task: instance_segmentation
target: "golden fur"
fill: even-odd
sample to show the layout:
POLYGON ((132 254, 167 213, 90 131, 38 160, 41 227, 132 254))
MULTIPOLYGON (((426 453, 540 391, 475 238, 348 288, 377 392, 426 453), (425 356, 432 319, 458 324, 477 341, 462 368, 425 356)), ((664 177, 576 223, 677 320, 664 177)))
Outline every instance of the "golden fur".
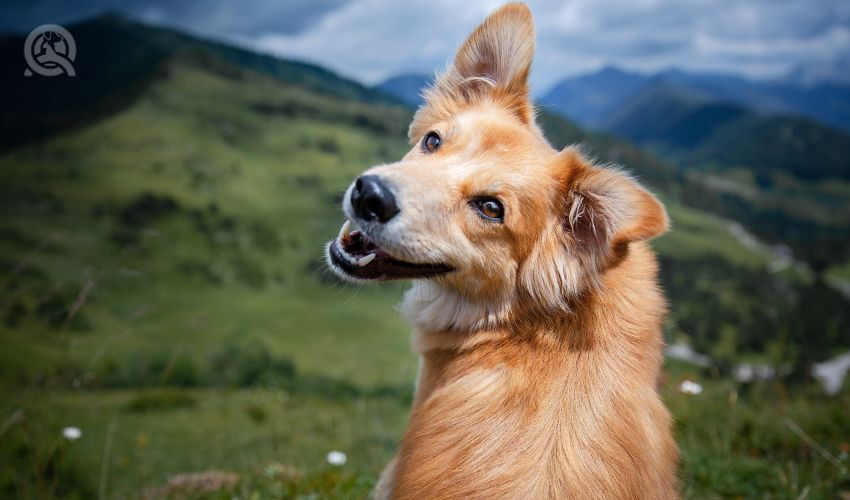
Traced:
POLYGON ((398 218, 369 236, 393 256, 415 262, 443 262, 456 270, 431 280, 417 280, 406 296, 401 309, 415 327, 413 347, 422 360, 410 422, 397 453, 384 472, 374 494, 379 498, 677 498, 677 450, 672 436, 671 419, 655 388, 662 362, 661 324, 667 306, 657 285, 655 256, 646 241, 667 230, 667 214, 658 200, 623 172, 587 162, 576 148, 554 151, 536 126, 527 82, 534 50, 533 23, 527 6, 509 3, 490 16, 461 46, 453 64, 425 94, 426 100, 410 126, 411 150, 400 162, 369 169, 390 184, 401 206, 398 218), (503 224, 483 220, 469 207, 469 199, 483 195, 498 197, 506 207, 503 224), (438 131, 444 141, 438 152, 426 155, 417 143, 430 130, 438 131))

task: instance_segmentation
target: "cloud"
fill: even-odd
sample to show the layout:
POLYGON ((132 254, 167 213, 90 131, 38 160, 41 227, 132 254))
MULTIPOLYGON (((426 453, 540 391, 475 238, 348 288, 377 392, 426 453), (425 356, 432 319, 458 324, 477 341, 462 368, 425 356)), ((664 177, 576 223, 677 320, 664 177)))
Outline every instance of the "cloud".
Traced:
POLYGON ((550 80, 551 75, 582 72, 613 64, 640 71, 655 71, 672 67, 701 71, 731 72, 758 78, 779 76, 800 65, 816 61, 826 62, 838 60, 850 51, 847 39, 850 22, 850 3, 813 0, 756 1, 722 0, 694 0, 686 2, 667 0, 607 1, 604 7, 591 0, 573 0, 558 7, 553 1, 551 14, 538 19, 539 33, 538 69, 543 73, 540 80, 550 80))
POLYGON ((446 63, 468 31, 472 28, 496 6, 497 2, 475 4, 471 2, 458 9, 457 2, 446 0, 416 0, 401 2, 382 0, 363 0, 353 2, 329 14, 311 29, 298 34, 269 34, 253 40, 256 47, 279 55, 304 58, 338 69, 345 73, 372 82, 392 74, 405 71, 430 72, 446 63))
MULTIPOLYGON (((539 91, 566 75, 587 72, 612 64, 640 71, 653 71, 674 67, 693 70, 731 72, 759 78, 780 76, 803 64, 835 62, 850 53, 850 2, 814 0, 695 0, 684 2, 677 0, 543 0, 528 2, 534 14, 538 35, 538 51, 531 79, 539 91)), ((328 15, 310 29, 296 34, 275 33, 257 37, 250 42, 260 49, 281 55, 310 60, 372 83, 394 74, 413 71, 429 73, 446 63, 471 29, 502 2, 453 2, 442 0, 366 0, 354 1, 328 15)))
MULTIPOLYGON (((850 56, 850 1, 840 0, 530 0, 538 34, 538 50, 531 81, 538 92, 567 75, 591 71, 610 64, 646 72, 674 67, 698 71, 730 72, 760 78, 778 76, 801 66, 836 67, 850 56)), ((72 3, 61 0, 7 0, 0 8, 0 28, 23 30, 48 22, 67 22, 114 8, 149 21, 176 26, 211 37, 227 39, 277 55, 312 61, 371 84, 403 72, 431 73, 447 63, 467 34, 503 1, 395 0, 80 0, 72 3)))
POLYGON ((28 31, 38 25, 48 23, 68 23, 110 11, 118 11, 136 18, 159 24, 173 26, 214 37, 257 37, 269 32, 284 33, 297 33, 310 28, 326 14, 344 5, 349 0, 257 0, 251 1, 241 0, 80 0, 73 2, 61 0, 7 0, 0 8, 0 28, 4 31, 28 31))
POLYGON ((269 0, 249 2, 237 0, 178 1, 160 0, 136 0, 134 6, 126 10, 152 22, 163 24, 178 24, 193 31, 201 31, 219 37, 259 37, 271 32, 286 33, 300 33, 310 28, 324 16, 346 4, 349 0, 269 0))

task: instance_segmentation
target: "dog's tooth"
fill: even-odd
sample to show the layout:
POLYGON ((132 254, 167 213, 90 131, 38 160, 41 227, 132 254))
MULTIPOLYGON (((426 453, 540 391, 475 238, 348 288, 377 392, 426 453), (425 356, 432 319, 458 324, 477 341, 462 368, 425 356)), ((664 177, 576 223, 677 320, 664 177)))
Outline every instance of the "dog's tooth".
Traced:
POLYGON ((350 220, 346 219, 345 223, 341 226, 339 233, 338 238, 340 241, 348 236, 350 232, 350 220))
POLYGON ((373 253, 371 253, 361 258, 357 261, 357 265, 361 267, 368 265, 371 261, 375 259, 376 255, 373 253))

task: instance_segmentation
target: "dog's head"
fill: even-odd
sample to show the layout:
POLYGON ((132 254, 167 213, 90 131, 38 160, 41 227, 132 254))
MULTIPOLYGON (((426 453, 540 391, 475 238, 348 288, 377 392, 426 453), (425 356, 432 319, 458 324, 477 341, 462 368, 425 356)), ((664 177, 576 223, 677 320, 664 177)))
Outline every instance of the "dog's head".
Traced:
POLYGON ((599 282, 600 275, 623 258, 630 242, 652 238, 667 229, 667 216, 659 201, 619 170, 590 165, 574 147, 558 152, 551 148, 534 122, 534 108, 529 98, 528 77, 534 51, 534 34, 530 11, 522 4, 508 4, 491 15, 464 42, 451 65, 425 93, 426 103, 418 110, 409 129, 410 151, 397 163, 373 167, 355 180, 344 196, 344 212, 360 229, 350 233, 348 221, 327 248, 329 266, 342 278, 353 281, 416 279, 418 284, 407 301, 419 304, 415 315, 447 315, 441 327, 470 327, 497 320, 518 303, 532 303, 544 308, 557 308, 599 282))

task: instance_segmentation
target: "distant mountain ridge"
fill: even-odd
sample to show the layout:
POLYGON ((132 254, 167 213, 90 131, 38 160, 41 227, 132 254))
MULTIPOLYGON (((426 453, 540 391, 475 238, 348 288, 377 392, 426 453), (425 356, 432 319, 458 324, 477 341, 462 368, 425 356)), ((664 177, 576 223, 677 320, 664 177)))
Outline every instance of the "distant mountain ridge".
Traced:
POLYGON ((647 76, 606 67, 598 72, 564 80, 541 98, 541 102, 550 109, 595 129, 610 132, 652 149, 679 166, 747 167, 762 175, 769 175, 771 171, 785 171, 803 179, 819 179, 831 177, 850 179, 850 134, 850 87, 823 85, 808 87, 786 83, 755 82, 737 76, 718 74, 697 74, 674 70, 647 76))
POLYGON ((418 107, 423 101, 421 93, 425 86, 430 82, 432 78, 426 75, 422 74, 409 73, 391 77, 375 86, 374 89, 393 96, 414 107, 418 107))
POLYGON ((633 97, 606 119, 602 128, 642 144, 653 144, 671 149, 694 148, 713 133, 715 129, 747 113, 746 108, 736 104, 712 101, 683 91, 672 85, 662 84, 648 87, 633 97))
POLYGON ((564 79, 556 85, 539 99, 542 104, 553 111, 567 116, 581 124, 593 128, 599 128, 617 108, 624 101, 638 91, 641 86, 645 84, 646 80, 642 75, 626 72, 614 67, 606 67, 598 72, 580 77, 564 79))
POLYGON ((812 85, 801 85, 790 78, 782 81, 753 81, 735 75, 690 73, 678 70, 671 70, 649 75, 625 71, 617 68, 607 67, 597 72, 564 79, 541 96, 540 102, 586 126, 594 128, 605 128, 606 121, 623 106, 640 93, 654 86, 676 87, 680 92, 710 100, 728 102, 744 106, 763 113, 798 114, 850 132, 850 86, 837 83, 820 83, 812 85))
POLYGON ((785 172, 805 180, 832 178, 850 179, 850 135, 799 115, 761 114, 732 101, 713 100, 685 91, 675 85, 666 83, 647 87, 628 101, 604 123, 603 129, 648 147, 680 166, 748 167, 758 174, 768 176, 775 171, 785 172))

